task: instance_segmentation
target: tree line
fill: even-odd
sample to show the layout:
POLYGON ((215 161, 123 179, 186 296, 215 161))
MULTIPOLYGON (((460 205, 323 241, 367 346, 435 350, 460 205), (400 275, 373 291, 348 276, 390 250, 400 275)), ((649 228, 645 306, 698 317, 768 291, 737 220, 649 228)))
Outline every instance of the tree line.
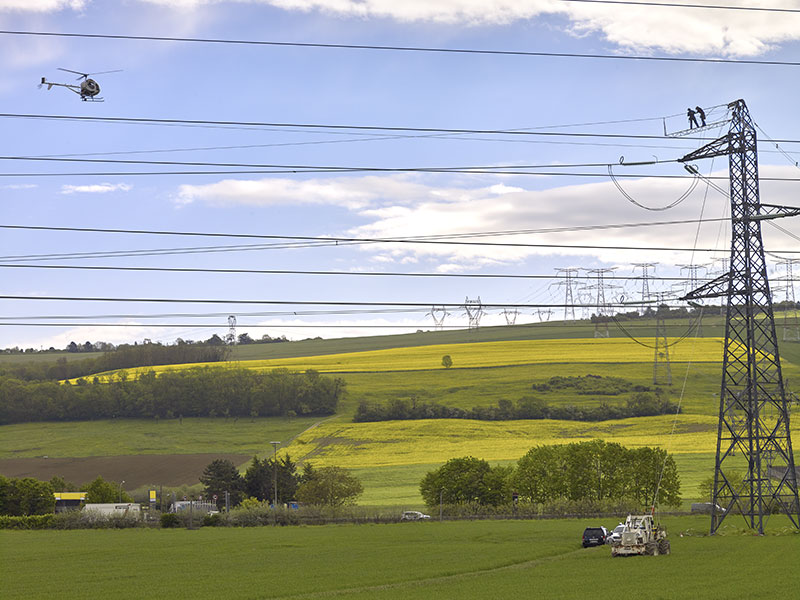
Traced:
POLYGON ((546 419, 594 422, 598 421, 667 414, 674 414, 679 411, 679 407, 670 401, 660 389, 655 392, 638 392, 620 404, 613 404, 603 401, 597 406, 578 406, 571 403, 552 405, 543 399, 527 395, 514 402, 507 399, 500 399, 496 405, 465 408, 447 406, 433 402, 418 402, 414 400, 393 399, 385 403, 369 403, 365 401, 360 402, 353 418, 353 422, 371 422, 393 420, 439 419, 467 419, 497 421, 530 419, 535 420, 546 419))
POLYGON ((647 510, 654 502, 677 507, 681 503, 679 478, 674 458, 662 449, 646 447, 628 449, 616 443, 595 440, 591 441, 559 445, 543 445, 532 448, 513 466, 492 466, 486 461, 472 457, 455 458, 425 475, 420 484, 420 492, 426 504, 431 507, 441 504, 454 505, 501 506, 517 502, 529 504, 543 504, 559 501, 588 502, 598 504, 628 500, 647 510), (654 500, 657 488, 659 496, 654 500))
POLYGON ((66 380, 102 372, 130 368, 174 364, 216 362, 228 359, 229 347, 223 345, 179 343, 175 345, 166 345, 148 342, 141 344, 129 344, 121 345, 95 358, 87 358, 80 360, 68 360, 63 356, 50 363, 29 362, 5 364, 0 366, 0 374, 25 381, 46 380, 66 380))
POLYGON ((61 384, 54 382, 28 382, 0 375, 0 424, 42 421, 71 421, 116 418, 238 417, 299 416, 317 416, 334 414, 339 401, 347 391, 344 379, 324 376, 315 371, 295 372, 284 369, 258 371, 236 368, 203 367, 163 372, 158 375, 152 370, 133 378, 123 371, 115 375, 108 382, 80 379, 74 384, 61 384))

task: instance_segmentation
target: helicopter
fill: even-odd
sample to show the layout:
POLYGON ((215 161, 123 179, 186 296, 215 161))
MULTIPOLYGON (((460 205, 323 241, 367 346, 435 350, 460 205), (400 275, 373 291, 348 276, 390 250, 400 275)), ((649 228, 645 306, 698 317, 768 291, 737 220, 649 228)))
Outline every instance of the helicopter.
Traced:
POLYGON ((101 102, 105 100, 98 96, 100 90, 100 86, 95 80, 90 78, 90 75, 98 75, 119 72, 123 71, 121 69, 92 73, 85 73, 58 67, 59 70, 79 75, 78 80, 81 84, 70 84, 47 81, 45 77, 42 77, 41 82, 38 87, 40 88, 46 84, 49 91, 54 86, 64 87, 74 92, 79 95, 82 101, 101 102))

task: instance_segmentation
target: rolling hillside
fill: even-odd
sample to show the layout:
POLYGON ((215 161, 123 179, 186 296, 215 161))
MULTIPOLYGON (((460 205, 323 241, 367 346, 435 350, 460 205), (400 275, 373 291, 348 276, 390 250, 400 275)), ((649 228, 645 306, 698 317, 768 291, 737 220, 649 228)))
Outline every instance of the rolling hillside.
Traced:
MULTIPOLYGON (((334 417, 321 422, 307 419, 272 420, 185 419, 182 423, 146 421, 26 424, 2 427, 0 450, 0 473, 13 461, 27 460, 31 474, 52 458, 105 456, 113 460, 105 466, 108 478, 130 481, 124 474, 134 455, 157 455, 173 466, 171 474, 187 484, 196 483, 197 466, 189 468, 190 456, 212 453, 246 456, 270 453, 269 440, 283 439, 285 451, 296 460, 351 468, 364 482, 363 504, 419 506, 418 482, 426 471, 455 456, 472 455, 498 463, 512 463, 534 445, 602 438, 629 446, 659 445, 676 454, 686 499, 696 496, 696 486, 713 468, 721 352, 720 317, 712 317, 703 327, 703 338, 686 338, 672 347, 673 379, 669 398, 682 403, 682 414, 673 422, 671 415, 589 423, 566 421, 514 421, 496 422, 439 420, 351 423, 358 401, 381 402, 397 398, 463 407, 494 405, 501 399, 516 400, 553 376, 584 376, 588 374, 619 377, 644 387, 652 385, 652 338, 634 341, 612 326, 617 337, 594 339, 592 324, 545 323, 535 326, 500 327, 466 331, 450 331, 346 340, 312 340, 237 347, 230 367, 315 369, 345 378, 349 394, 334 417), (444 353, 453 357, 453 367, 445 370, 440 363, 444 353)), ((800 343, 782 345, 785 378, 800 377, 800 343)), ((616 399, 577 395, 564 390, 545 395, 548 403, 592 404, 616 399)), ((652 323, 625 324, 629 332, 643 337, 652 323)), ((671 336, 685 334, 687 321, 671 323, 671 336)), ((182 369, 191 365, 169 365, 155 370, 182 369)))

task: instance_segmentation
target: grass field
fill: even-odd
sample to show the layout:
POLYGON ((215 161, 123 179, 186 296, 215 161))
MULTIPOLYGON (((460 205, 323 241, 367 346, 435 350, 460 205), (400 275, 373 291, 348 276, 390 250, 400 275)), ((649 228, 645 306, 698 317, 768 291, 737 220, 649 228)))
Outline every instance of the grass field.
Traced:
MULTIPOLYGON (((48 598, 55 594, 75 600, 101 598, 137 599, 150 597, 201 600, 206 598, 269 599, 306 599, 328 597, 378 600, 536 598, 623 598, 643 596, 660 599, 697 597, 707 599, 790 597, 800 582, 795 560, 800 550, 800 535, 758 536, 736 534, 741 523, 733 522, 714 538, 686 534, 708 530, 708 518, 686 517, 664 519, 672 540, 671 556, 612 559, 608 547, 581 549, 580 536, 585 526, 601 524, 594 520, 494 521, 236 529, 164 530, 119 530, 0 532, 0 551, 4 600, 48 598)), ((777 516, 769 525, 778 530, 781 524, 777 516)))

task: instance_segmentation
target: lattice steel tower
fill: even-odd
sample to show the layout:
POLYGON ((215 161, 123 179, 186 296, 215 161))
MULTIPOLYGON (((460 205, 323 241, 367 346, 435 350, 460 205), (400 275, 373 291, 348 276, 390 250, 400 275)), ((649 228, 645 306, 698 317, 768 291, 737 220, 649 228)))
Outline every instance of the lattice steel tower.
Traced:
POLYGON ((236 329, 237 320, 235 315, 229 315, 228 320, 229 330, 227 335, 225 337, 225 343, 231 346, 236 345, 237 340, 236 329))
POLYGON ((564 318, 565 322, 569 318, 568 316, 571 312, 572 320, 575 320, 575 304, 573 290, 573 279, 579 270, 576 268, 557 268, 556 271, 558 276, 564 275, 564 280, 556 283, 556 285, 563 286, 565 289, 564 314, 564 318))
POLYGON ((667 294, 663 293, 656 293, 657 300, 656 309, 656 326, 654 352, 653 383, 657 385, 672 385, 672 380, 669 351, 669 343, 665 319, 665 314, 669 311, 668 307, 663 304, 667 294))
POLYGON ((782 376, 774 317, 761 232, 761 220, 800 215, 800 209, 761 204, 759 196, 756 131, 744 101, 738 100, 728 105, 731 114, 730 127, 726 135, 681 158, 682 162, 728 155, 729 165, 732 239, 729 271, 685 295, 684 300, 727 297, 727 310, 716 457, 712 501, 711 534, 715 533, 730 511, 741 512, 750 527, 762 534, 765 521, 774 512, 784 512, 796 527, 800 528, 800 503, 798 499, 797 478, 791 440, 787 396, 782 376), (737 471, 743 474, 742 484, 734 476, 737 471), (716 505, 723 507, 725 512, 717 511, 716 505))

